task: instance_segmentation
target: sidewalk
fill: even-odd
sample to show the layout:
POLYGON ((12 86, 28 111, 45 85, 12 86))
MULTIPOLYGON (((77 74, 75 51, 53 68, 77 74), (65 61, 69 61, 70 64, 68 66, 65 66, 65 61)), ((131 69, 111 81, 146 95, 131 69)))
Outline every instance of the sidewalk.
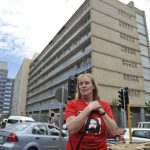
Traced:
POLYGON ((146 143, 139 144, 139 143, 125 144, 115 144, 117 145, 113 144, 108 144, 108 150, 150 150, 150 142, 146 142, 146 143))

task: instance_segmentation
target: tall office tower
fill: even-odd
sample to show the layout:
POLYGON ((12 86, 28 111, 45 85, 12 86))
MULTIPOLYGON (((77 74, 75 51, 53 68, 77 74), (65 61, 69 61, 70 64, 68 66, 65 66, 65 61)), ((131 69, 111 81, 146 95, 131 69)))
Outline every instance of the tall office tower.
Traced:
POLYGON ((0 61, 0 115, 3 117, 8 117, 10 114, 11 104, 12 100, 13 86, 14 80, 7 77, 8 76, 8 72, 7 63, 2 61, 0 61))
POLYGON ((2 61, 0 61, 0 114, 3 115, 3 105, 5 97, 5 92, 7 80, 7 76, 8 72, 7 63, 2 61))
MULTIPOLYGON (((27 114, 39 115, 39 119, 47 119, 42 116, 48 115, 49 110, 53 109, 56 115, 59 111, 60 103, 56 100, 55 93, 59 87, 67 88, 67 80, 70 75, 78 74, 88 72, 92 73, 95 77, 98 86, 101 99, 108 101, 111 105, 113 99, 118 99, 118 91, 120 88, 127 87, 129 88, 129 94, 131 109, 135 115, 133 118, 133 123, 144 119, 145 94, 143 72, 143 67, 141 61, 141 52, 140 45, 142 44, 139 39, 140 34, 139 29, 138 14, 142 12, 134 7, 134 3, 130 3, 126 5, 117 0, 86 0, 67 22, 54 37, 37 58, 30 66, 27 102, 27 114)), ((122 120, 117 121, 121 122, 121 126, 126 123, 122 120)), ((120 113, 120 120, 123 116, 123 110, 120 113)), ((146 30, 146 21, 143 25, 146 30)), ((149 34, 144 34, 147 39, 149 34)), ((144 12, 141 16, 145 17, 144 12)), ((53 117, 57 119, 57 116, 53 117)))
POLYGON ((7 80, 5 88, 5 94, 4 95, 5 99, 4 97, 3 108, 3 112, 2 113, 3 115, 8 117, 8 115, 9 117, 11 113, 11 109, 13 98, 14 83, 14 79, 8 78, 7 79, 7 80))

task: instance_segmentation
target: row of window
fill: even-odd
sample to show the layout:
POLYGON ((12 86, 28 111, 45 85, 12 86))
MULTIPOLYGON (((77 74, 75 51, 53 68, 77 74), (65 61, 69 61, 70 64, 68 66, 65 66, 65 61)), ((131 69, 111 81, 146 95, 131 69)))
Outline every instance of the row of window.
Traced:
POLYGON ((122 59, 123 65, 128 66, 133 68, 137 68, 137 63, 126 60, 122 59))
POLYGON ((7 74, 5 70, 3 73, 1 69, 0 72, 0 77, 2 77, 6 78, 7 76, 7 74))
POLYGON ((6 81, 0 80, 0 84, 6 84, 6 81))
POLYGON ((5 105, 9 106, 10 104, 10 102, 4 102, 3 105, 5 105))
POLYGON ((132 19, 132 16, 128 13, 125 11, 118 9, 118 14, 125 17, 129 19, 132 19))
POLYGON ((122 46, 121 49, 122 51, 133 55, 136 55, 136 50, 128 47, 122 46))
POLYGON ((139 78, 137 76, 126 74, 124 74, 124 80, 136 82, 139 82, 139 78))
POLYGON ((5 92, 5 89, 0 89, 0 92, 5 92))
POLYGON ((129 90, 129 96, 132 97, 140 97, 140 91, 136 90, 129 90))
POLYGON ((120 38, 121 38, 130 42, 134 43, 134 38, 126 34, 122 33, 120 33, 120 38))
POLYGON ((80 37, 71 43, 70 44, 66 49, 64 49, 62 53, 56 55, 56 52, 58 52, 59 49, 56 50, 55 53, 54 52, 51 56, 51 58, 47 58, 49 59, 53 59, 50 63, 46 63, 48 64, 44 66, 42 70, 41 72, 40 70, 39 74, 35 75, 32 79, 32 80, 29 81, 29 84, 36 78, 40 75, 40 73, 44 73, 42 71, 46 70, 48 68, 49 68, 55 64, 61 59, 65 56, 72 50, 73 50, 87 39, 91 34, 91 33, 89 30, 86 32, 80 37), (55 55, 57 56, 54 58, 52 58, 52 55, 54 56, 55 55))
POLYGON ((0 85, 0 88, 4 89, 6 86, 7 85, 0 85))
MULTIPOLYGON (((87 53, 91 50, 91 45, 86 45, 83 49, 71 57, 65 61, 59 66, 49 73, 44 75, 42 78, 41 80, 41 78, 38 80, 34 82, 35 83, 31 85, 29 89, 31 89, 31 88, 36 86, 38 83, 43 82, 44 78, 49 77, 55 74, 59 71, 66 67, 74 61, 78 59, 87 53)), ((45 69, 50 68, 61 59, 59 58, 56 59, 52 62, 47 65, 45 69)), ((33 77, 33 79, 28 82, 31 83, 34 79, 33 77)), ((63 58, 64 57, 62 53, 62 57, 60 58, 63 58)))
MULTIPOLYGON (((41 91, 42 91, 50 86, 54 85, 66 79, 71 75, 73 74, 77 74, 82 71, 90 67, 91 67, 91 58, 89 57, 87 58, 86 58, 79 63, 74 66, 74 67, 67 71, 63 73, 58 75, 59 76, 56 76, 48 82, 45 82, 47 83, 40 85, 42 86, 36 86, 38 87, 33 90, 31 91, 33 92, 28 93, 28 97, 35 95, 35 94, 40 92, 41 91)), ((42 94, 38 95, 38 99, 40 99, 46 97, 46 95, 50 97, 51 96, 53 96, 53 93, 50 93, 52 94, 46 92, 45 94, 43 92, 42 94), (43 94, 44 94, 44 97, 43 95, 43 94)), ((36 98, 37 100, 37 97, 34 97, 33 100, 34 102, 36 98)))
POLYGON ((121 21, 119 21, 119 25, 124 28, 132 31, 133 30, 133 26, 132 26, 129 24, 125 22, 121 21))

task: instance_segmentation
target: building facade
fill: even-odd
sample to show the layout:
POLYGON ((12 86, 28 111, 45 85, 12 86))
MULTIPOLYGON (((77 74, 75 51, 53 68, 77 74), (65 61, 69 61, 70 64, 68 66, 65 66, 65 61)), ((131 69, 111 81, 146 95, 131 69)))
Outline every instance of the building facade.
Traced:
POLYGON ((11 115, 20 116, 26 116, 26 105, 27 91, 28 81, 29 67, 30 63, 31 65, 32 59, 29 59, 25 58, 22 63, 20 68, 15 78, 14 88, 13 97, 13 101, 11 111, 11 115))
MULTIPOLYGON (((60 30, 30 66, 27 102, 27 114, 33 116, 34 119, 46 122, 49 110, 53 110, 56 115, 53 119, 57 119, 59 112, 60 104, 56 99, 55 94, 57 89, 61 87, 67 89, 67 80, 71 75, 89 72, 94 75, 99 89, 101 99, 107 100, 110 105, 113 99, 118 99, 118 89, 125 87, 129 87, 129 93, 130 103, 133 112, 137 115, 136 121, 143 119, 144 115, 145 99, 145 93, 143 72, 143 68, 141 60, 141 53, 139 37, 139 32, 137 26, 138 20, 136 16, 138 12, 143 12, 134 7, 134 3, 130 3, 126 5, 116 0, 86 0, 68 21, 60 30)), ((146 32, 145 36, 147 39, 148 35, 146 32)), ((146 30, 146 21, 144 27, 146 30)), ((118 121, 124 124, 122 120, 118 121)), ((145 18, 144 14, 141 15, 145 18)))
POLYGON ((8 72, 7 63, 2 61, 0 61, 0 114, 2 118, 6 118, 10 115, 11 107, 13 96, 14 80, 15 79, 12 79, 8 78, 8 72))

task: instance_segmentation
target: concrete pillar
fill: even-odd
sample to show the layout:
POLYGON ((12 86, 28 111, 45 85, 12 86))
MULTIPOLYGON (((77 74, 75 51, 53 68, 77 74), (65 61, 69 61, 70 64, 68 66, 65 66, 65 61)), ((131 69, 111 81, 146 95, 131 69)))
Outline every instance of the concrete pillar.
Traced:
POLYGON ((143 122, 145 121, 145 112, 144 108, 140 108, 140 121, 143 122))
POLYGON ((120 118, 121 123, 120 123, 122 128, 126 128, 126 116, 124 115, 124 111, 122 110, 120 111, 121 115, 121 120, 120 118))

